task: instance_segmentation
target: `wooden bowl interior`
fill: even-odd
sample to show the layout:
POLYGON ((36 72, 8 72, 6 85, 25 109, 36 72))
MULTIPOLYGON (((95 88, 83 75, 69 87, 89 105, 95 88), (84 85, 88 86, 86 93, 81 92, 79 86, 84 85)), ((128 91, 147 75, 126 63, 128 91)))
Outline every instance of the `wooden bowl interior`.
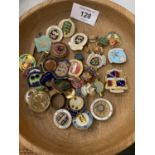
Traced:
MULTIPOLYGON (((25 80, 20 73, 20 121, 20 135, 25 141, 25 145, 32 146, 31 149, 36 148, 40 153, 47 152, 55 154, 61 154, 65 155, 72 154, 100 154, 114 154, 132 143, 133 141, 132 137, 134 132, 134 24, 127 17, 108 5, 100 4, 96 2, 83 0, 79 0, 78 3, 95 9, 100 11, 100 14, 96 24, 94 27, 75 20, 74 21, 78 32, 83 32, 88 35, 93 35, 104 36, 107 32, 114 31, 119 33, 122 39, 122 43, 121 47, 125 49, 128 57, 127 63, 120 65, 113 65, 108 62, 106 66, 99 70, 101 79, 103 82, 105 73, 108 69, 115 68, 122 69, 127 73, 129 90, 122 94, 112 94, 107 91, 104 92, 104 97, 112 102, 114 108, 114 112, 112 118, 104 122, 95 120, 92 127, 85 131, 78 130, 73 127, 63 130, 59 129, 54 125, 52 117, 55 110, 51 106, 46 112, 39 114, 34 113, 29 110, 24 100, 25 91, 29 89, 25 80)), ((65 18, 69 18, 73 2, 72 0, 70 1, 64 1, 43 6, 38 9, 34 12, 30 12, 30 15, 23 19, 20 23, 20 54, 29 52, 33 40, 38 34, 38 32, 45 32, 50 25, 57 25, 59 21, 65 18)), ((90 102, 98 96, 93 97, 89 97, 87 105, 88 109, 90 108, 90 102)), ((70 51, 70 58, 74 58, 74 52, 70 51)), ((105 54, 107 56, 109 47, 105 49, 105 54)), ((88 55, 85 51, 81 51, 85 56, 88 55)), ((62 40, 67 43, 69 39, 62 40)), ((36 58, 38 56, 35 52, 36 58)))

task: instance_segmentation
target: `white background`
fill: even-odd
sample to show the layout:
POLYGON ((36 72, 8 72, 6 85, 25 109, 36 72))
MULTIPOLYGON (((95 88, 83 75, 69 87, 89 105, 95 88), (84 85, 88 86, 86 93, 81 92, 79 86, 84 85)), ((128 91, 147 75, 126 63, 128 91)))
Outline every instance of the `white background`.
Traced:
MULTIPOLYGON (((37 4, 41 3, 42 2, 47 1, 45 0, 19 0, 20 4, 19 11, 20 15, 21 15, 29 9, 36 5, 37 4)), ((135 7, 135 0, 111 0, 114 2, 126 8, 133 13, 134 13, 135 7)))
MULTIPOLYGON (((146 0, 140 1, 136 0, 136 40, 136 47, 135 51, 136 57, 136 155, 155 155, 155 79, 155 51, 154 47, 155 41, 155 8, 154 10, 155 2, 152 0, 146 0)), ((0 34, 1 34, 0 41, 0 59, 0 104, 0 144, 1 148, 0 150, 0 154, 5 155, 19 155, 19 77, 18 79, 19 70, 18 61, 19 39, 18 35, 19 31, 19 6, 18 1, 11 1, 1 1, 0 10, 0 17, 1 21, 0 28, 1 29, 0 34)), ((121 0, 124 1, 132 1, 130 0, 121 0)))

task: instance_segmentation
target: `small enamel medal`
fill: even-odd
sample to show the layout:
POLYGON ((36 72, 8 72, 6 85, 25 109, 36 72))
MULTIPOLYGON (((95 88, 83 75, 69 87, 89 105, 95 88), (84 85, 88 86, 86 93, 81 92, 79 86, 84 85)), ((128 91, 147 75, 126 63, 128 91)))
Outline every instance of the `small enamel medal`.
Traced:
POLYGON ((110 118, 113 112, 113 107, 111 103, 107 100, 103 98, 99 98, 95 99, 92 103, 90 107, 90 110, 94 118, 98 120, 104 121, 110 118))
POLYGON ((20 54, 19 61, 19 67, 21 71, 24 71, 28 69, 29 68, 37 66, 36 65, 36 61, 34 57, 32 55, 28 54, 22 54, 21 56, 20 54))
POLYGON ((69 100, 68 103, 68 108, 72 116, 76 116, 79 112, 83 110, 85 105, 85 102, 83 98, 79 96, 75 96, 69 100))
POLYGON ((114 32, 109 32, 106 37, 108 39, 109 45, 115 47, 113 46, 120 45, 121 41, 121 39, 118 33, 114 32))
POLYGON ((29 99, 28 105, 31 110, 35 112, 42 112, 44 111, 49 107, 50 103, 50 98, 48 94, 46 92, 42 91, 37 91, 31 95, 29 99))
POLYGON ((70 64, 69 65, 68 61, 59 61, 57 67, 55 71, 55 74, 57 78, 65 78, 68 74, 68 72, 70 64))
POLYGON ((108 45, 108 41, 107 37, 103 37, 105 36, 101 37, 98 39, 98 44, 102 46, 103 47, 108 45))
POLYGON ((44 60, 42 66, 44 71, 46 72, 47 71, 51 72, 55 70, 57 65, 55 60, 51 58, 47 58, 45 59, 44 60))
POLYGON ((45 72, 41 77, 40 82, 41 84, 50 90, 52 89, 51 82, 52 79, 54 79, 54 77, 52 73, 50 72, 45 72))
POLYGON ((113 93, 122 93, 126 90, 128 89, 126 78, 126 77, 123 71, 118 69, 114 69, 107 71, 105 78, 105 84, 106 82, 105 86, 105 90, 106 89, 113 93))
POLYGON ((42 89, 43 87, 40 82, 41 77, 42 75, 41 70, 37 67, 32 67, 34 68, 29 68, 28 71, 27 75, 28 73, 27 81, 29 85, 29 87, 35 87, 37 89, 42 89))
POLYGON ((69 80, 65 79, 56 79, 55 82, 55 84, 61 92, 68 91, 71 87, 71 82, 70 84, 69 80))
POLYGON ((85 112, 80 113, 75 117, 73 119, 73 126, 78 129, 83 129, 81 130, 86 129, 90 128, 90 126, 91 126, 93 122, 93 118, 92 114, 88 111, 83 111, 85 112))
POLYGON ((118 64, 125 63, 127 58, 126 59, 126 55, 124 49, 120 48, 114 48, 110 50, 108 54, 108 58, 110 63, 114 63, 118 64))
POLYGON ((76 53, 74 57, 76 59, 81 61, 82 63, 84 61, 84 57, 82 53, 76 53))
POLYGON ((96 54, 93 52, 90 54, 88 55, 90 56, 88 56, 86 61, 87 65, 95 69, 99 69, 100 68, 104 65, 106 65, 106 57, 104 55, 96 54))
POLYGON ((75 25, 71 19, 64 19, 62 20, 61 20, 58 26, 60 27, 62 31, 65 38, 71 37, 74 33, 75 31, 75 25))
POLYGON ((83 66, 82 62, 76 59, 71 59, 70 62, 70 67, 68 72, 69 76, 78 77, 80 76, 83 70, 83 66))
POLYGON ((102 96, 102 92, 104 91, 104 85, 101 81, 100 82, 97 78, 94 83, 94 86, 97 93, 101 96, 102 96))
POLYGON ((52 43, 60 42, 62 40, 63 36, 63 32, 62 31, 58 26, 54 25, 52 26, 50 26, 46 31, 46 35, 50 38, 52 43))
POLYGON ((54 44, 53 44, 52 48, 52 52, 51 53, 53 57, 58 58, 62 58, 66 57, 69 53, 69 52, 66 45, 63 43, 56 43, 54 44))
POLYGON ((49 37, 44 35, 43 35, 39 37, 34 39, 35 44, 37 49, 37 52, 40 52, 38 53, 42 52, 46 52, 50 51, 51 45, 51 41, 49 37))
POLYGON ((83 33, 77 33, 73 36, 72 37, 69 43, 68 43, 71 49, 71 50, 75 51, 80 50, 82 50, 86 44, 88 40, 88 37, 83 33))
POLYGON ((65 129, 67 128, 71 125, 72 121, 72 118, 70 113, 65 109, 61 109, 57 110, 54 114, 53 120, 55 125, 57 125, 55 126, 61 129, 65 129))

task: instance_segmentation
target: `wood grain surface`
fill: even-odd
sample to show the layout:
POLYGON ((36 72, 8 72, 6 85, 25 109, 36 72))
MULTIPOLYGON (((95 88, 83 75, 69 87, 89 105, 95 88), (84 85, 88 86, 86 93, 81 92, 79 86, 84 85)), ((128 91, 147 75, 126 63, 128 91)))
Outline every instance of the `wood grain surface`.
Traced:
MULTIPOLYGON (((20 124, 19 128, 20 132, 20 142, 29 149, 41 155, 113 155, 127 147, 134 142, 134 93, 134 77, 135 73, 134 66, 135 55, 134 50, 135 45, 134 34, 134 16, 125 9, 107 0, 75 0, 73 1, 100 11, 99 17, 95 26, 93 27, 84 23, 74 20, 77 28, 76 32, 83 32, 88 35, 96 35, 100 36, 104 35, 108 32, 113 31, 119 33, 122 39, 122 43, 121 47, 125 49, 128 57, 127 63, 120 65, 113 65, 108 62, 106 66, 99 70, 101 80, 104 81, 104 76, 106 71, 113 68, 123 69, 126 73, 129 87, 128 91, 122 94, 113 94, 107 91, 106 90, 103 97, 111 101, 114 107, 114 112, 112 118, 104 122, 98 121, 94 121, 93 125, 90 129, 83 131, 78 130, 73 127, 63 130, 58 129, 53 123, 53 119, 52 119, 54 111, 51 106, 46 112, 39 114, 34 113, 29 110, 24 100, 24 96, 28 86, 20 71, 20 99, 19 97, 20 104, 19 108, 20 120, 20 124)), ((38 35, 38 32, 45 32, 50 25, 57 25, 60 20, 69 17, 73 2, 72 0, 57 0, 53 1, 48 1, 33 8, 20 18, 20 50, 19 54, 28 53, 31 47, 34 37, 38 35)), ((91 101, 98 96, 93 97, 95 98, 89 97, 87 107, 90 108, 91 101)), ((71 51, 69 57, 74 58, 74 52, 71 51)), ((105 54, 107 56, 109 47, 105 49, 105 54)), ((87 57, 87 54, 85 50, 81 52, 87 57)), ((70 39, 65 39, 62 41, 67 43, 70 39)), ((35 58, 39 57, 35 52, 35 58)))

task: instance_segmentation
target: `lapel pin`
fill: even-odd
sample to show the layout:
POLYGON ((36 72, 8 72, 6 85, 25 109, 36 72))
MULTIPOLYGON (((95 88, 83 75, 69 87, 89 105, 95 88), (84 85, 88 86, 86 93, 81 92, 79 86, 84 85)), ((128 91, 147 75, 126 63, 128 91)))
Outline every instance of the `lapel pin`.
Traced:
POLYGON ((96 99, 91 103, 90 110, 94 118, 98 120, 104 121, 108 119, 112 116, 113 111, 113 107, 111 103, 109 103, 111 102, 103 98, 98 98, 96 99))
POLYGON ((126 90, 128 89, 126 78, 125 73, 121 70, 117 69, 113 69, 108 71, 107 72, 105 78, 105 89, 106 89, 113 93, 122 93, 126 90))
POLYGON ((118 64, 125 63, 127 60, 126 55, 124 49, 120 48, 114 48, 110 50, 109 50, 108 54, 108 58, 110 63, 114 63, 118 64))
POLYGON ((68 43, 71 49, 71 50, 75 51, 82 50, 86 44, 88 40, 88 37, 83 33, 75 33, 77 34, 73 35, 69 43, 68 43))
POLYGON ((46 35, 50 38, 52 43, 60 42, 62 40, 63 36, 63 32, 62 31, 58 26, 54 25, 49 27, 48 28, 46 31, 46 35))
POLYGON ((71 19, 69 18, 70 19, 65 19, 61 20, 58 26, 60 27, 62 31, 65 38, 71 37, 75 32, 75 25, 71 19))

